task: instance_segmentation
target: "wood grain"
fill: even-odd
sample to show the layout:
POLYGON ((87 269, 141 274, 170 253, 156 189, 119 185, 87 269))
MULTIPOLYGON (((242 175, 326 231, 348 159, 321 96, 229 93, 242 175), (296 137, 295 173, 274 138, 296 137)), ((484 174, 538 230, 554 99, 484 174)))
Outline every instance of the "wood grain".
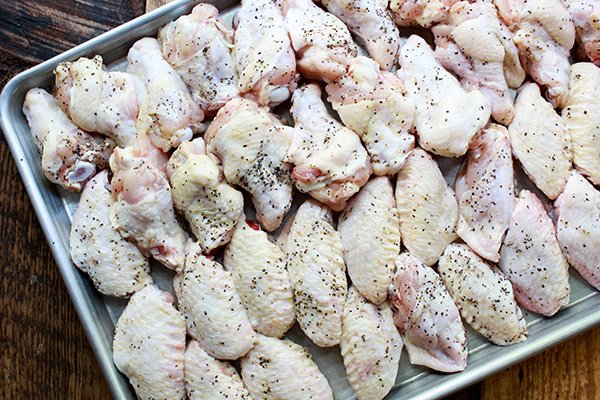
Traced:
POLYGON ((146 6, 145 8, 146 12, 152 11, 153 10, 172 1, 173 0, 146 0, 146 6))

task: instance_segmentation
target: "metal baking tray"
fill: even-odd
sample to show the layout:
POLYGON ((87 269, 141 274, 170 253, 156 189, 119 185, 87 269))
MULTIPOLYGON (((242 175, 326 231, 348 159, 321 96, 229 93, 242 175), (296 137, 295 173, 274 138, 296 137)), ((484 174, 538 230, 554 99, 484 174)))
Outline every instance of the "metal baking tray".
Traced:
MULTIPOLYGON (((115 323, 127 301, 101 296, 86 277, 70 261, 68 241, 72 215, 77 205, 78 195, 64 191, 46 180, 40 168, 40 157, 21 109, 26 92, 33 87, 52 87, 53 71, 58 63, 83 56, 102 55, 109 69, 122 69, 127 51, 136 40, 145 36, 154 36, 162 25, 190 11, 199 0, 178 0, 133 20, 57 56, 14 77, 5 87, 0 97, 1 126, 52 252, 113 397, 119 399, 136 399, 135 395, 127 380, 113 365, 111 347, 115 323)), ((387 399, 434 399, 444 397, 592 327, 600 323, 600 294, 585 282, 573 271, 570 278, 572 290, 570 304, 550 319, 527 313, 529 336, 525 342, 507 347, 495 346, 468 328, 469 365, 464 372, 452 374, 443 374, 409 364, 406 352, 402 356, 396 384, 387 399)), ((339 348, 320 349, 315 346, 295 327, 287 336, 307 347, 330 382, 337 399, 350 399, 354 397, 346 379, 339 348)), ((221 9, 225 19, 231 20, 239 1, 232 0, 206 0, 221 9)), ((159 266, 154 266, 153 275, 159 286, 168 290, 170 272, 159 266)), ((456 161, 440 159, 440 165, 451 182, 456 171, 456 161)))

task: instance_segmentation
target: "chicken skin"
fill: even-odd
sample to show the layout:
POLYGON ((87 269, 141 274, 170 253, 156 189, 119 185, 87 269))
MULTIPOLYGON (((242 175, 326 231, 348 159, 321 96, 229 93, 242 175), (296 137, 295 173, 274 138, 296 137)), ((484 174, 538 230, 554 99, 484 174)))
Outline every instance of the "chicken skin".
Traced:
POLYGON ((451 8, 448 18, 442 23, 433 27, 432 31, 435 37, 436 49, 435 53, 438 59, 445 68, 459 76, 464 87, 468 90, 480 90, 491 104, 492 116, 498 122, 508 126, 514 116, 513 101, 508 91, 509 87, 515 89, 521 85, 525 78, 525 72, 520 63, 518 50, 507 27, 500 21, 495 6, 490 2, 480 2, 470 3, 462 0, 451 8))
POLYGON ((328 82, 337 79, 345 73, 348 64, 358 53, 347 26, 334 15, 327 12, 314 4, 312 0, 281 0, 281 7, 289 32, 293 48, 296 54, 298 71, 307 79, 316 79, 328 82))
POLYGON ((185 15, 168 24, 159 31, 158 39, 162 47, 162 53, 164 57, 179 74, 188 87, 193 98, 206 114, 213 114, 229 100, 239 95, 238 81, 233 51, 233 33, 219 17, 218 9, 209 4, 202 3, 195 6, 190 15, 185 15))
POLYGON ((296 70, 296 60, 284 18, 278 5, 273 0, 243 0, 237 15, 238 22, 234 37, 234 57, 239 80, 238 86, 241 92, 249 96, 263 106, 269 105, 274 106, 288 99, 296 88, 298 77, 296 70))
POLYGON ((570 134, 565 122, 556 112, 549 103, 542 98, 539 87, 534 83, 527 83, 520 88, 515 104, 516 115, 509 128, 511 144, 514 156, 518 158, 525 172, 541 191, 550 199, 555 199, 561 193, 568 178, 571 169, 572 151, 570 134))
POLYGON ((450 8, 459 0, 390 0, 389 7, 392 13, 395 23, 399 26, 412 26, 419 25, 423 27, 428 28, 435 24, 444 20, 449 12, 450 8))
POLYGON ((440 260, 438 266, 438 270, 443 281, 459 310, 464 320, 474 329, 495 344, 503 346, 517 343, 526 340, 527 326, 521 310, 515 300, 511 284, 505 275, 496 267, 492 267, 488 264, 467 246, 462 244, 449 244, 440 260))
POLYGON ((597 95, 600 91, 600 69, 591 63, 576 63, 571 66, 571 77, 569 85, 569 95, 562 113, 562 117, 570 134, 573 148, 573 161, 575 166, 579 171, 596 185, 600 185, 600 100, 597 95))
POLYGON ((395 175, 403 165, 408 155, 414 146, 415 138, 411 133, 415 109, 414 104, 406 95, 406 90, 403 84, 397 76, 391 72, 381 71, 377 63, 368 57, 360 56, 353 59, 346 74, 339 79, 325 86, 329 100, 345 125, 359 135, 371 159, 374 175, 395 175))
POLYGON ((594 287, 600 291, 600 253, 598 249, 600 245, 600 192, 577 172, 573 170, 563 192, 554 203, 557 216, 557 237, 563 253, 570 265, 574 267, 584 279, 594 287))
POLYGON ((396 269, 389 290, 390 300, 394 309, 394 319, 403 338, 412 364, 423 365, 441 372, 458 372, 464 370, 467 365, 467 344, 466 333, 457 308, 440 277, 433 269, 424 265, 408 253, 403 253, 396 260, 396 269))
POLYGON ((188 400, 253 400, 242 381, 236 369, 229 362, 217 360, 210 355, 203 349, 198 341, 193 340, 188 343, 185 353, 185 383, 188 400))
POLYGON ((186 259, 184 270, 175 276, 173 283, 173 287, 177 296, 180 311, 184 315, 187 325, 188 334, 199 342, 208 354, 216 358, 226 360, 234 360, 246 354, 254 345, 256 341, 256 336, 241 301, 230 272, 226 271, 221 265, 203 255, 199 246, 195 243, 190 246, 186 259))
POLYGON ((338 228, 344 250, 344 257, 349 275, 355 288, 368 300, 378 305, 384 302, 387 298, 387 292, 393 272, 396 258, 400 250, 400 232, 395 199, 392 185, 387 177, 377 177, 368 182, 358 194, 352 198, 340 216, 338 223, 338 228))
POLYGON ((219 167, 213 160, 204 153, 204 143, 200 137, 192 141, 181 144, 171 157, 167 170, 172 188, 173 201, 176 209, 185 217, 204 252, 208 253, 225 244, 230 240, 236 225, 243 215, 244 202, 242 193, 227 184, 219 167))
POLYGON ((566 7, 573 21, 576 31, 576 39, 579 45, 579 50, 583 52, 588 59, 598 66, 600 66, 600 2, 597 0, 562 0, 563 5, 566 7))
POLYGON ((184 379, 184 355, 186 343, 185 326, 185 321, 183 317, 173 306, 173 296, 166 292, 161 292, 155 285, 149 285, 132 296, 127 306, 121 315, 116 325, 113 343, 113 357, 116 367, 129 378, 131 385, 135 390, 138 398, 142 400, 163 399, 185 399, 186 395, 184 379))
POLYGON ((302 330, 319 347, 330 347, 340 343, 342 332, 342 315, 347 291, 346 270, 343 257, 343 248, 340 236, 333 227, 331 210, 313 200, 307 200, 298 210, 293 220, 285 245, 288 270, 294 293, 296 316, 302 330))
POLYGON ((184 142, 192 139, 193 133, 198 131, 202 128, 201 121, 205 118, 202 110, 194 100, 184 82, 170 64, 163 58, 161 46, 155 38, 143 38, 134 43, 127 56, 128 64, 127 71, 134 74, 144 82, 147 92, 145 99, 141 104, 137 124, 137 131, 145 133, 156 147, 166 152, 184 142))
POLYGON ((113 227, 125 238, 137 245, 144 255, 153 257, 170 269, 179 270, 183 267, 186 247, 189 236, 176 220, 170 185, 165 175, 166 156, 152 145, 144 134, 140 133, 133 147, 115 149, 110 159, 110 165, 114 176, 111 182, 112 190, 116 200, 111 209, 110 219, 113 227))
POLYGON ((86 182, 92 178, 97 172, 107 167, 110 153, 115 144, 109 139, 97 138, 78 128, 60 108, 58 103, 54 97, 43 89, 35 88, 28 91, 24 101, 23 110, 28 122, 34 140, 41 154, 41 169, 48 180, 70 191, 80 191, 86 182))
POLYGON ((442 67, 430 46, 420 36, 412 35, 401 48, 399 60, 401 68, 398 72, 399 77, 403 80, 408 90, 408 97, 415 103, 416 109, 414 125, 419 138, 419 143, 422 148, 435 154, 448 157, 456 157, 464 155, 473 136, 488 123, 491 111, 489 102, 480 91, 474 90, 467 92, 456 78, 442 67))
POLYGON ((110 212, 114 202, 108 178, 108 171, 104 170, 98 174, 86 184, 83 190, 72 222, 69 241, 71 258, 76 266, 90 276, 97 290, 105 295, 120 297, 127 297, 146 286, 152 283, 149 263, 135 245, 123 239, 120 235, 110 224, 110 212))
POLYGON ((241 221, 236 228, 231 241, 225 250, 224 259, 224 266, 231 274, 253 327, 256 331, 267 336, 282 337, 291 327, 295 321, 294 300, 290 279, 286 267, 285 253, 275 244, 270 241, 266 233, 252 222, 241 221))
POLYGON ((301 346, 291 341, 258 335, 257 345, 240 361, 242 379, 254 400, 333 400, 333 394, 328 382, 307 350, 301 346))
POLYGON ((522 190, 511 217, 510 224, 501 251, 501 257, 498 266, 506 275, 511 282, 518 302, 525 308, 536 313, 551 317, 563 306, 569 304, 570 290, 568 268, 568 264, 562 253, 556 237, 555 228, 542 203, 533 192, 522 190))
POLYGON ((381 400, 388 394, 395 382, 403 345, 402 339, 394 323, 393 314, 389 302, 385 302, 378 306, 371 303, 362 296, 354 286, 349 288, 343 315, 343 330, 340 348, 349 382, 358 400, 381 400))
POLYGON ((295 165, 291 176, 300 192, 309 194, 314 198, 327 205, 335 211, 340 211, 345 207, 346 201, 360 189, 367 181, 371 172, 371 166, 367 152, 362 145, 358 136, 336 120, 329 114, 321 98, 321 90, 317 84, 308 84, 298 89, 293 95, 291 113, 295 122, 295 128, 293 140, 286 156, 286 161, 295 165))
POLYGON ((473 141, 466 161, 456 180, 455 187, 456 195, 459 207, 459 217, 457 227, 457 234, 477 253, 484 258, 494 262, 499 261, 499 252, 504 233, 508 227, 514 206, 514 174, 509 135, 507 129, 502 125, 491 124, 488 128, 481 132, 473 141))
POLYGON ((567 98, 570 66, 568 58, 575 41, 575 29, 571 17, 560 0, 494 0, 500 15, 514 33, 513 39, 519 50, 522 62, 525 69, 536 82, 547 89, 546 96, 552 103, 555 108, 562 108, 567 98))
POLYGON ((104 69, 102 56, 97 55, 91 59, 82 57, 73 62, 61 62, 54 71, 57 100, 65 113, 82 129, 89 132, 96 132, 107 136, 116 142, 118 146, 125 147, 133 144, 137 133, 136 124, 141 103, 146 95, 146 90, 142 81, 135 76, 128 73, 115 71, 109 72, 104 69))
POLYGON ((447 245, 457 238, 455 231, 458 215, 458 208, 455 196, 452 190, 446 182, 435 160, 427 153, 421 149, 415 149, 408 158, 406 164, 399 172, 395 193, 403 243, 410 253, 426 265, 430 266, 435 264, 447 245))
POLYGON ((253 203, 256 209, 256 216, 262 227, 268 231, 272 231, 278 228, 291 205, 292 197, 291 165, 286 162, 285 158, 293 136, 293 128, 284 125, 265 107, 260 107, 255 102, 245 99, 234 99, 221 109, 207 131, 204 138, 207 143, 207 152, 217 158, 223 166, 225 178, 229 184, 240 186, 251 194, 253 203))

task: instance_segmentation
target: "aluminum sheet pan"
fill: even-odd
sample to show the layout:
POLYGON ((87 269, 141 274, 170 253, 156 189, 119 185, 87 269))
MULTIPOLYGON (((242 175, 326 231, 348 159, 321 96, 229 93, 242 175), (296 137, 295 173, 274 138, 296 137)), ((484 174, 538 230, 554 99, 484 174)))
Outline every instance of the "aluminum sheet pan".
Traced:
MULTIPOLYGON (((5 87, 0 97, 0 120, 2 128, 54 257, 113 396, 118 399, 135 399, 135 395, 126 378, 113 365, 111 346, 115 322, 127 301, 105 297, 99 294, 84 274, 77 270, 70 260, 68 242, 71 218, 77 203, 78 195, 66 192, 46 180, 40 168, 40 157, 21 109, 26 92, 33 87, 51 88, 53 80, 53 70, 59 62, 100 54, 110 69, 121 69, 129 47, 142 36, 154 36, 162 25, 188 12, 199 0, 177 0, 84 43, 14 77, 5 87)), ((552 318, 545 318, 526 312, 529 330, 528 340, 517 345, 502 347, 493 345, 468 328, 469 365, 464 372, 453 374, 443 374, 410 365, 405 351, 402 357, 397 382, 387 399, 436 399, 450 394, 590 328, 600 323, 600 295, 572 271, 570 279, 572 287, 571 303, 552 318)), ((295 327, 287 336, 308 348, 331 384, 336 398, 345 400, 354 398, 346 378, 338 347, 322 349, 316 347, 295 327)), ((209 1, 221 10, 226 19, 231 20, 238 2, 231 0, 209 1)), ((169 289, 170 273, 160 266, 154 266, 153 277, 163 289, 169 289)), ((440 165, 448 180, 452 181, 456 171, 457 161, 440 159, 440 165)))

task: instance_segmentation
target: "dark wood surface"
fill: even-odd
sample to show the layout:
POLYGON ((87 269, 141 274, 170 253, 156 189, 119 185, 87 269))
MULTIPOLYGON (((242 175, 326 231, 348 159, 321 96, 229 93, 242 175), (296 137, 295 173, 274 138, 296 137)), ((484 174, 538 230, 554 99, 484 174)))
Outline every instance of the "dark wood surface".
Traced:
MULTIPOLYGON (((0 368, 0 399, 109 399, 110 395, 53 259, 4 138, 0 134, 0 368)), ((3 2, 0 14, 0 88, 16 73, 143 13, 146 5, 153 7, 167 0, 12 0, 3 2)), ((536 399, 600 399, 600 328, 596 328, 450 397, 454 400, 468 400, 482 398, 487 400, 536 399)))

